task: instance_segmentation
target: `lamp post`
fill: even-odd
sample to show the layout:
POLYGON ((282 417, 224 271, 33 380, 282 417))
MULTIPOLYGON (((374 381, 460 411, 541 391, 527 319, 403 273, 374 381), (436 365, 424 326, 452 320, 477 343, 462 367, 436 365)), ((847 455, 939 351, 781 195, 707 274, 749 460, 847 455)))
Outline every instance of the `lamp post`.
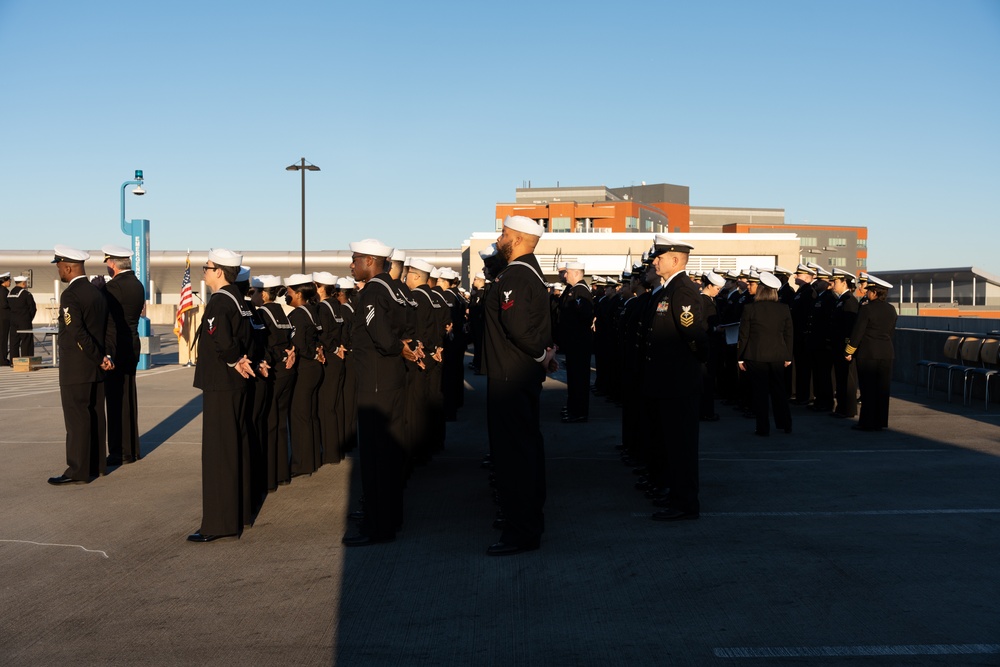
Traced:
POLYGON ((286 167, 287 171, 301 171, 301 228, 302 238, 301 261, 301 273, 305 273, 306 242, 305 237, 305 231, 306 227, 305 218, 305 171, 321 171, 318 166, 308 163, 305 158, 300 158, 300 162, 286 167))
MULTIPOLYGON (((147 302, 150 297, 149 288, 149 220, 143 219, 126 221, 125 214, 125 196, 126 188, 130 185, 138 186, 131 192, 135 195, 140 196, 146 194, 142 187, 143 179, 143 170, 134 170, 134 180, 124 182, 121 187, 121 232, 131 237, 132 261, 133 270, 137 278, 142 283, 147 302)), ((149 318, 143 314, 139 319, 137 330, 142 346, 137 370, 148 370, 151 365, 150 351, 151 335, 151 324, 149 318)))

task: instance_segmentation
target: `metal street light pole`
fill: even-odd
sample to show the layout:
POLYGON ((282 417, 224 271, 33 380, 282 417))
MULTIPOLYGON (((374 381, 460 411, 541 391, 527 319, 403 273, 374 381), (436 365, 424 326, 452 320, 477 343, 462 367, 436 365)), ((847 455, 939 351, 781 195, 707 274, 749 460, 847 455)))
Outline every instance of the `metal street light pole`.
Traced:
POLYGON ((318 166, 308 163, 305 158, 300 158, 300 162, 286 167, 288 171, 301 171, 301 229, 302 237, 301 260, 301 273, 305 273, 306 244, 305 229, 306 231, 305 212, 305 171, 321 171, 318 166))

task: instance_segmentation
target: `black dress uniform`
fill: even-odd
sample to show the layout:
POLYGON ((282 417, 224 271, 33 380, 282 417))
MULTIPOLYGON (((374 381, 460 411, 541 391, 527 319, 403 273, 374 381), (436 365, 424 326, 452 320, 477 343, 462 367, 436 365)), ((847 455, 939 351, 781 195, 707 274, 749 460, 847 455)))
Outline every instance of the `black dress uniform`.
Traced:
POLYGON ((9 351, 9 340, 11 328, 10 309, 8 301, 9 289, 4 283, 10 280, 9 272, 0 278, 0 365, 10 366, 12 364, 9 351))
POLYGON ((775 426, 790 433, 792 426, 791 413, 787 399, 787 390, 785 386, 785 363, 793 360, 793 328, 789 307, 779 301, 762 301, 746 305, 740 323, 737 358, 744 363, 751 387, 751 404, 756 420, 756 434, 768 435, 770 428, 768 400, 773 408, 775 426))
POLYGON ((335 352, 343 345, 344 319, 341 312, 341 304, 331 296, 319 303, 318 320, 320 328, 319 339, 324 349, 325 363, 323 378, 318 391, 318 406, 322 445, 323 449, 322 462, 336 464, 344 458, 343 445, 343 427, 340 421, 343 411, 337 408, 342 405, 342 393, 344 389, 344 362, 335 352))
POLYGON ((505 521, 499 542, 524 549, 538 548, 544 527, 543 509, 546 495, 544 444, 540 425, 539 402, 546 371, 541 364, 552 344, 549 298, 540 267, 534 254, 528 253, 511 261, 497 276, 485 302, 486 328, 483 359, 487 376, 488 427, 497 488, 505 521))
POLYGON ((700 394, 701 390, 701 363, 706 356, 707 326, 703 308, 703 298, 693 283, 682 270, 670 278, 666 284, 651 297, 649 304, 651 316, 644 337, 643 395, 646 399, 647 428, 644 436, 654 445, 650 452, 652 458, 646 463, 650 469, 650 481, 659 486, 662 480, 669 488, 668 501, 669 511, 696 518, 700 512, 698 456, 700 394))
POLYGON ((835 305, 830 325, 832 346, 834 352, 833 361, 835 384, 835 395, 836 405, 833 413, 845 417, 854 417, 857 413, 857 377, 855 364, 844 357, 842 347, 848 343, 855 324, 860 306, 858 300, 850 289, 840 295, 835 305))
POLYGON ((63 476, 79 481, 85 481, 104 473, 106 460, 98 410, 102 410, 104 404, 103 371, 100 366, 105 356, 105 339, 108 322, 106 301, 102 293, 89 282, 85 275, 73 279, 61 294, 58 326, 59 368, 59 381, 66 431, 66 450, 68 467, 63 476))
MULTIPOLYGON (((451 309, 438 292, 424 284, 415 288, 415 299, 422 314, 417 319, 422 322, 418 338, 424 342, 428 356, 438 346, 444 348, 447 338, 446 329, 452 322, 451 309), (433 321, 429 323, 423 319, 427 310, 425 306, 429 307, 433 321), (423 327, 429 324, 434 327, 433 332, 423 332, 423 327)), ((426 454, 432 454, 443 448, 446 432, 442 374, 444 364, 434 360, 429 357, 425 359, 426 371, 426 397, 428 450, 426 454)), ((444 350, 442 360, 446 358, 448 351, 444 350)))
POLYGON ((353 331, 353 356, 357 377, 357 413, 364 514, 360 532, 372 541, 388 541, 394 539, 397 527, 402 521, 403 423, 405 368, 402 355, 405 324, 403 306, 390 285, 391 277, 385 271, 368 281, 358 295, 353 331))
POLYGON ((105 289, 108 305, 108 314, 114 324, 114 368, 105 375, 105 394, 108 422, 107 430, 108 444, 108 459, 114 464, 139 460, 141 454, 138 429, 138 406, 135 380, 140 353, 140 340, 138 334, 138 324, 145 302, 145 291, 142 284, 131 270, 122 270, 108 282, 105 289))
MULTIPOLYGON (((811 409, 822 412, 828 412, 833 409, 834 395, 833 366, 834 347, 832 322, 837 301, 836 295, 826 280, 817 280, 812 284, 817 285, 817 297, 813 305, 812 323, 807 343, 810 351, 812 366, 812 379, 814 403, 811 409)), ((836 345, 836 354, 840 352, 839 341, 836 345)))
MULTIPOLYGON (((582 281, 565 290, 560 302, 559 331, 556 339, 561 351, 565 353, 567 380, 567 413, 563 420, 568 422, 585 421, 589 415, 590 367, 593 344, 591 328, 594 320, 594 306, 591 291, 586 282, 582 281)), ((605 320, 605 325, 610 331, 610 317, 605 320)), ((613 339, 608 335, 607 340, 610 349, 613 339)))
POLYGON ((468 314, 470 335, 473 345, 473 360, 470 366, 474 373, 481 374, 481 365, 482 349, 484 333, 484 317, 482 300, 486 286, 481 288, 477 287, 473 287, 468 302, 468 314))
POLYGON ((883 299, 867 302, 860 307, 857 319, 845 351, 856 360, 859 388, 863 399, 857 428, 861 430, 878 430, 888 426, 888 417, 892 368, 894 356, 893 338, 897 316, 895 308, 883 299))
POLYGON ((794 359, 794 381, 795 405, 808 405, 812 394, 812 358, 808 345, 808 340, 812 333, 813 322, 815 311, 814 306, 817 296, 815 289, 809 284, 802 284, 796 292, 791 305, 791 311, 794 333, 794 347, 793 351, 794 359))
POLYGON ((8 298, 10 313, 10 359, 17 357, 29 357, 34 355, 34 337, 32 333, 19 334, 17 330, 27 330, 32 328, 32 321, 37 311, 36 304, 32 295, 28 290, 20 286, 15 286, 10 292, 8 298))
POLYGON ((296 376, 296 368, 286 369, 287 350, 292 349, 291 326, 283 309, 279 304, 271 302, 260 306, 258 312, 267 330, 264 357, 270 367, 267 381, 270 385, 268 392, 271 398, 261 438, 265 455, 267 487, 270 491, 276 490, 277 486, 290 480, 288 437, 288 416, 291 396, 296 376))
POLYGON ((292 393, 289 411, 289 418, 291 449, 291 476, 315 473, 321 462, 321 428, 318 418, 318 392, 323 376, 323 366, 317 359, 319 343, 319 332, 313 310, 309 305, 301 305, 288 314, 293 334, 292 340, 296 355, 296 378, 292 393))
POLYGON ((242 472, 244 459, 249 455, 245 433, 245 405, 247 381, 233 368, 249 350, 251 336, 249 314, 243 311, 243 296, 235 285, 226 285, 211 295, 204 311, 198 340, 198 360, 195 371, 194 386, 203 390, 202 480, 203 484, 203 519, 198 533, 204 536, 220 536, 235 535, 241 532, 244 518, 242 472))

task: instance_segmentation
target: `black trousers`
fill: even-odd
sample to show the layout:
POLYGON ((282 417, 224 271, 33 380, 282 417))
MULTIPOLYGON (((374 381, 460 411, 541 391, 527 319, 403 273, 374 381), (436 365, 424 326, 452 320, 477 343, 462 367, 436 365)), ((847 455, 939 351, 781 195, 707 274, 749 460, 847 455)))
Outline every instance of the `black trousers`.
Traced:
POLYGON ((358 392, 358 403, 357 426, 364 507, 364 518, 361 529, 364 534, 374 539, 392 539, 403 518, 402 476, 403 468, 402 439, 404 389, 400 388, 375 392, 358 392))
POLYGON ((245 424, 245 402, 246 396, 244 391, 203 391, 202 463, 203 517, 199 532, 208 535, 232 535, 241 533, 244 520, 242 473, 243 460, 248 455, 245 450, 247 443, 243 431, 245 424))
POLYGON ((130 373, 116 369, 106 373, 104 383, 105 399, 107 419, 107 436, 108 458, 136 461, 141 457, 141 453, 138 428, 136 378, 134 371, 130 373))
POLYGON ((796 331, 793 346, 794 368, 794 390, 796 403, 806 404, 812 396, 812 386, 813 358, 811 352, 804 342, 800 343, 796 331))
POLYGON ((338 464, 343 458, 342 447, 343 429, 339 421, 343 412, 337 408, 342 404, 341 394, 343 390, 343 366, 338 357, 336 363, 329 361, 323 372, 323 377, 318 389, 317 400, 319 425, 322 447, 322 464, 338 464))
POLYGON ((785 386, 785 368, 783 362, 764 362, 747 360, 745 364, 752 394, 752 406, 756 419, 756 432, 765 434, 769 433, 770 427, 769 411, 773 409, 775 426, 780 429, 788 429, 792 427, 791 413, 787 398, 787 390, 785 386))
POLYGON ((264 440, 266 444, 267 488, 272 491, 276 489, 279 483, 287 483, 290 479, 289 454, 289 432, 288 417, 291 397, 296 375, 293 371, 275 374, 272 372, 271 401, 267 413, 264 440))
POLYGON ((18 357, 29 357, 34 355, 34 335, 29 333, 22 334, 16 332, 20 329, 25 330, 33 328, 31 322, 12 322, 10 326, 9 337, 9 354, 11 359, 18 357))
POLYGON ((567 348, 565 352, 567 380, 567 408, 570 416, 588 416, 589 410, 591 350, 589 346, 567 348))
MULTIPOLYGON (((0 315, 0 364, 9 365, 11 361, 9 346, 9 342, 11 327, 9 314, 0 315)), ((9 311, 4 312, 9 313, 9 311)))
POLYGON ((311 360, 300 360, 297 369, 296 381, 292 393, 289 414, 291 449, 291 474, 312 474, 318 467, 317 461, 321 455, 320 426, 317 413, 318 403, 318 391, 323 375, 323 367, 319 362, 311 360))
POLYGON ((855 364, 851 361, 847 361, 842 354, 834 358, 833 368, 835 380, 835 393, 836 403, 835 412, 848 417, 854 417, 857 413, 857 374, 855 364))
POLYGON ((544 442, 540 427, 540 406, 541 383, 521 383, 488 378, 488 428, 497 489, 506 524, 499 540, 511 544, 530 547, 538 544, 544 528, 543 511, 546 495, 544 442))
POLYGON ((66 450, 67 470, 62 474, 76 480, 87 481, 104 473, 106 464, 104 437, 105 421, 103 417, 104 403, 104 388, 102 382, 60 385, 60 394, 66 431, 66 450))
POLYGON ((646 400, 645 407, 646 436, 650 444, 648 465, 652 482, 658 486, 665 485, 669 487, 668 501, 670 508, 696 514, 700 511, 699 494, 699 432, 700 422, 698 414, 700 399, 698 391, 683 396, 665 398, 655 397, 646 400))
POLYGON ((343 415, 340 420, 343 430, 343 452, 353 451, 357 445, 357 379, 353 361, 347 356, 344 368, 344 390, 342 394, 342 407, 343 415))
POLYGON ((242 462, 243 517, 245 526, 251 524, 262 506, 267 494, 267 467, 265 461, 266 442, 261 437, 271 397, 272 382, 258 374, 247 383, 247 394, 244 407, 244 421, 243 436, 247 443, 245 448, 246 454, 242 462))
POLYGON ((834 403, 833 358, 833 354, 830 349, 822 346, 813 349, 811 353, 812 361, 812 378, 814 398, 814 407, 818 410, 832 410, 834 403))
POLYGON ((888 426, 888 419, 891 379, 893 360, 889 359, 856 359, 859 389, 863 398, 858 425, 864 428, 884 428, 888 426))

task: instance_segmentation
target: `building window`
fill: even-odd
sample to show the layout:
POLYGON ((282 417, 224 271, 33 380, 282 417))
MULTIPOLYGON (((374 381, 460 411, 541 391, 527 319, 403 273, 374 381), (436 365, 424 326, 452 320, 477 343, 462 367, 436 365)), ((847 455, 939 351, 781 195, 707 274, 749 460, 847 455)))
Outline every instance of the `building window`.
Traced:
POLYGON ((857 261, 857 267, 862 269, 865 268, 866 264, 866 259, 864 258, 858 258, 857 261))
POLYGON ((867 246, 867 239, 863 239, 859 238, 858 240, 857 238, 857 247, 860 248, 866 248, 867 246))
POLYGON ((837 267, 846 267, 846 258, 842 257, 832 257, 828 260, 830 266, 837 267))
POLYGON ((638 217, 626 217, 626 230, 633 231, 637 232, 639 228, 638 223, 638 217))
POLYGON ((503 226, 503 219, 499 218, 496 218, 496 231, 501 232, 502 232, 503 226))
POLYGON ((814 247, 818 245, 816 237, 800 237, 800 246, 810 246, 814 247))
POLYGON ((555 233, 558 232, 571 232, 572 230, 571 224, 573 219, 568 217, 551 217, 551 232, 555 233))
POLYGON ((829 238, 829 247, 845 247, 847 244, 847 238, 829 238))

